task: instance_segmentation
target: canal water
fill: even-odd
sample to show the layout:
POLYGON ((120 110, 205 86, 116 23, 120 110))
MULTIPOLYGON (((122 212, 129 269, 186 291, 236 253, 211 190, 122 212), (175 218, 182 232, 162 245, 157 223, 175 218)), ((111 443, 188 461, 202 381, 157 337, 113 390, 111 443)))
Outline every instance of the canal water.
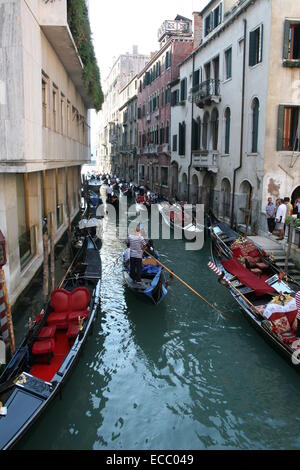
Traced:
MULTIPOLYGON (((111 230, 108 225, 105 230, 102 250, 103 276, 101 299, 101 312, 79 362, 63 391, 61 400, 57 399, 18 447, 22 449, 92 449, 102 450, 167 449, 171 450, 222 449, 300 449, 300 377, 258 335, 247 321, 226 290, 217 284, 215 275, 206 268, 210 257, 209 240, 200 252, 185 251, 185 242, 180 240, 156 241, 156 247, 161 255, 162 261, 225 312, 226 316, 222 317, 175 281, 163 303, 157 307, 145 304, 124 287, 122 275, 122 254, 125 242, 111 238, 111 230)), ((19 320, 18 334, 22 328, 19 320)))

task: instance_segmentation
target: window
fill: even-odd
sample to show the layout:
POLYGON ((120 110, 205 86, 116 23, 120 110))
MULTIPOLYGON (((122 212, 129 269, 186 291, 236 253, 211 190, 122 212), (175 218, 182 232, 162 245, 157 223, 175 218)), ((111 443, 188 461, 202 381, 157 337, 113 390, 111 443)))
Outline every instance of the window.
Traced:
POLYGON ((254 66, 262 62, 263 44, 263 25, 262 25, 257 28, 254 31, 250 32, 250 37, 249 58, 249 64, 250 66, 254 66))
POLYGON ((176 106, 178 104, 179 100, 179 90, 174 90, 176 91, 172 92, 171 106, 176 106))
POLYGON ((143 179, 144 179, 145 173, 145 169, 144 165, 141 165, 140 168, 140 178, 143 179))
POLYGON ((177 135, 173 135, 172 150, 175 152, 177 152, 177 135))
POLYGON ((198 86, 200 82, 200 69, 199 69, 195 71, 194 70, 193 77, 193 87, 198 87, 198 86))
POLYGON ((208 148, 208 128, 209 118, 209 114, 207 111, 204 115, 203 121, 202 138, 202 146, 204 150, 207 150, 208 148))
POLYGON ((63 94, 61 94, 61 108, 60 112, 61 116, 61 133, 64 134, 65 134, 65 98, 63 94))
POLYGON ((71 118, 70 114, 71 112, 71 104, 69 100, 67 102, 67 131, 68 137, 71 137, 71 118))
POLYGON ((225 154, 229 154, 230 152, 230 135, 231 117, 231 111, 229 107, 227 107, 225 111, 225 149, 225 154))
POLYGON ((179 123, 179 155, 183 156, 185 155, 186 137, 186 125, 184 121, 183 123, 179 123))
POLYGON ((166 132, 166 143, 169 144, 169 121, 167 121, 166 132))
POLYGON ((47 127, 47 122, 48 104, 48 83, 46 79, 44 78, 42 78, 42 121, 43 127, 47 127))
POLYGON ((300 23, 293 23, 290 21, 285 21, 284 39, 283 58, 289 60, 300 60, 300 23))
POLYGON ((16 174, 17 200, 17 208, 18 230, 18 234, 19 252, 21 269, 23 269, 28 263, 36 253, 36 229, 33 225, 30 229, 29 222, 29 208, 28 199, 26 196, 26 186, 28 186, 28 174, 16 174))
POLYGON ((225 79, 227 80, 231 78, 232 78, 232 48, 231 48, 225 51, 225 79))
POLYGON ((294 151, 300 151, 300 106, 286 106, 280 105, 278 113, 278 127, 277 146, 277 150, 294 151))
POLYGON ((252 103, 252 137, 251 152, 253 153, 257 153, 258 151, 258 135, 259 115, 259 99, 255 98, 252 103))
POLYGON ((193 119, 192 126, 192 150, 195 151, 200 150, 201 134, 201 122, 200 118, 196 119, 193 119))
POLYGON ((53 127, 54 131, 57 131, 57 125, 58 123, 57 118, 58 100, 58 90, 54 85, 53 87, 52 95, 53 99, 53 127))
POLYGON ((160 143, 161 145, 164 144, 165 133, 163 125, 161 125, 160 134, 160 143))
POLYGON ((206 36, 222 22, 222 4, 220 3, 215 9, 208 14, 204 21, 204 36, 206 36))
POLYGON ((187 78, 183 78, 185 79, 181 80, 180 87, 180 101, 182 102, 186 100, 187 98, 187 78))
POLYGON ((161 107, 163 107, 165 103, 164 102, 165 95, 164 90, 165 89, 162 89, 161 94, 161 107))
POLYGON ((168 168, 166 167, 161 167, 161 182, 162 186, 168 186, 168 168))
POLYGON ((213 150, 217 150, 218 144, 218 139, 219 119, 219 114, 217 109, 215 108, 214 108, 211 115, 211 126, 212 144, 212 148, 213 150))

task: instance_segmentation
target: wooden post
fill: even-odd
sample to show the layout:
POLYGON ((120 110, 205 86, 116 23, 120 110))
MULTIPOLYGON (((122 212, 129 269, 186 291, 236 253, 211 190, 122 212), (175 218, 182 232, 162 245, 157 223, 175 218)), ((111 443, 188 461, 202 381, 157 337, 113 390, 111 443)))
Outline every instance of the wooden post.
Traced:
POLYGON ((44 303, 46 303, 48 299, 49 287, 49 280, 48 261, 49 257, 48 250, 48 235, 47 220, 45 217, 44 221, 43 232, 43 251, 44 255, 43 262, 43 289, 44 303))
POLYGON ((4 299, 6 306, 6 315, 9 328, 10 340, 10 341, 11 347, 10 345, 12 356, 15 352, 15 342, 12 317, 7 290, 6 285, 4 269, 0 268, 0 286, 2 287, 4 299))
POLYGON ((52 293, 55 289, 55 253, 54 232, 54 214, 53 211, 50 215, 50 266, 51 286, 51 291, 52 293))
POLYGON ((68 238, 69 252, 72 257, 72 243, 71 245, 72 239, 72 235, 71 216, 71 199, 69 191, 69 170, 70 169, 66 168, 66 193, 67 191, 66 198, 67 207, 68 227, 68 238))

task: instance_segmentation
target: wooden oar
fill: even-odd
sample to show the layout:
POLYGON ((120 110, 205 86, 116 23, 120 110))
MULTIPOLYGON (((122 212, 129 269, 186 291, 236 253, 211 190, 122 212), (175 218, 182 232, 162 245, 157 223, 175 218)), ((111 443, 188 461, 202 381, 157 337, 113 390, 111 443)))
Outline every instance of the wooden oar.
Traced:
POLYGON ((215 311, 222 316, 228 316, 223 312, 222 312, 213 305, 204 297, 181 278, 177 275, 175 273, 162 263, 156 258, 148 252, 144 251, 147 255, 151 257, 163 268, 187 288, 195 295, 198 297, 210 307, 215 311))

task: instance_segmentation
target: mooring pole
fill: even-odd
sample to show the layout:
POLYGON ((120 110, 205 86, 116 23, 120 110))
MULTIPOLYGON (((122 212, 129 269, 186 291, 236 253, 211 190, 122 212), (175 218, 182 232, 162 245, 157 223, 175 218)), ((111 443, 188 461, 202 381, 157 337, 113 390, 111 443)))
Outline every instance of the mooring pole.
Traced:
POLYGON ((45 217, 43 221, 43 255, 44 253, 43 260, 43 291, 44 303, 46 303, 48 299, 49 287, 49 276, 48 263, 49 259, 48 246, 48 235, 47 218, 45 217))
POLYGON ((12 317, 9 300, 8 296, 4 271, 2 267, 0 267, 0 288, 1 288, 3 292, 3 296, 6 307, 6 316, 9 329, 10 341, 11 354, 13 355, 15 352, 15 342, 13 324, 12 317))

